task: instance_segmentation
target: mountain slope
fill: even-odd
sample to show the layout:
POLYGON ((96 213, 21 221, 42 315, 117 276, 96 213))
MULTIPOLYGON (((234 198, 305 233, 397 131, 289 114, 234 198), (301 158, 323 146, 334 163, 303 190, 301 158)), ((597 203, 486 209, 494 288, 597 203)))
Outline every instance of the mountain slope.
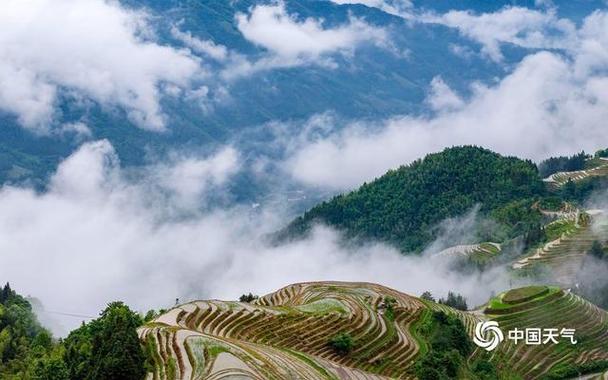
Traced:
POLYGON ((560 340, 558 344, 535 345, 515 344, 506 340, 495 360, 507 360, 509 369, 527 379, 538 378, 544 376, 551 378, 568 378, 568 372, 573 378, 586 366, 591 367, 590 363, 604 363, 608 358, 608 314, 603 310, 566 290, 544 286, 542 287, 531 287, 509 291, 501 294, 489 302, 484 312, 486 317, 498 322, 504 331, 516 328, 523 330, 527 328, 561 328, 575 329, 577 343, 573 345, 560 340))
POLYGON ((512 157, 505 157, 486 149, 469 146, 448 148, 440 153, 431 154, 411 164, 392 171, 348 194, 338 196, 313 208, 297 219, 282 233, 282 237, 298 236, 308 231, 314 223, 323 223, 345 231, 349 237, 373 238, 394 244, 403 251, 420 250, 434 239, 436 232, 431 229, 444 219, 462 215, 480 203, 482 212, 490 212, 515 201, 539 196, 544 193, 544 186, 533 163, 512 157))
POLYGON ((415 378, 421 375, 420 367, 435 349, 433 341, 424 331, 438 310, 461 320, 465 334, 472 336, 477 322, 486 319, 497 320, 506 335, 507 328, 575 328, 579 345, 564 344, 533 346, 504 342, 490 355, 480 348, 470 352, 467 366, 463 364, 459 377, 478 378, 476 372, 466 372, 465 367, 475 368, 475 363, 483 362, 496 368, 497 378, 522 379, 536 379, 549 374, 555 375, 585 365, 589 367, 608 357, 607 313, 571 293, 557 288, 538 287, 520 289, 506 292, 491 300, 485 311, 465 312, 407 295, 379 285, 364 283, 317 282, 290 285, 255 301, 251 304, 238 302, 198 301, 179 306, 139 329, 141 339, 154 355, 155 368, 148 378, 161 379, 221 379, 231 375, 257 379, 276 378, 305 379, 350 379, 415 378), (351 350, 340 352, 332 345, 332 338, 342 334, 350 334, 353 342, 351 350))
MULTIPOLYGON (((62 124, 83 122, 91 129, 93 139, 108 139, 115 147, 124 165, 140 165, 147 153, 161 154, 171 149, 211 149, 227 143, 247 145, 248 141, 239 141, 243 129, 254 129, 247 137, 255 136, 255 142, 266 142, 267 132, 262 125, 272 121, 301 121, 324 112, 333 112, 347 120, 360 119, 381 119, 390 115, 405 114, 415 115, 430 112, 425 101, 431 81, 438 75, 455 89, 467 94, 469 83, 475 81, 491 83, 495 78, 504 75, 504 68, 476 53, 463 58, 452 51, 455 45, 472 52, 479 48, 475 43, 460 35, 457 30, 434 24, 420 24, 414 28, 406 21, 377 9, 356 4, 338 4, 328 1, 290 0, 285 2, 288 15, 301 22, 308 18, 320 21, 325 29, 346 25, 352 16, 376 27, 387 29, 391 48, 360 46, 347 56, 332 54, 325 58, 336 64, 307 64, 267 69, 225 80, 221 78, 226 65, 210 59, 204 54, 191 52, 199 59, 206 73, 204 81, 193 84, 193 89, 209 89, 208 97, 192 97, 188 88, 183 88, 184 96, 160 95, 159 106, 167 120, 168 133, 156 133, 140 129, 128 118, 129 109, 95 101, 71 88, 60 88, 55 115, 50 127, 57 131, 43 138, 24 129, 14 114, 0 110, 0 155, 4 160, 0 166, 0 182, 31 180, 43 181, 61 159, 66 157, 81 141, 81 137, 58 132, 62 124)), ((264 48, 249 40, 238 29, 236 14, 247 14, 257 5, 268 5, 268 2, 212 0, 121 0, 124 7, 147 12, 152 40, 160 46, 178 49, 190 49, 170 32, 175 28, 195 38, 222 46, 252 63, 273 57, 264 48)), ((514 48, 505 53, 505 63, 517 63, 525 50, 514 48)), ((255 144, 263 147, 252 152, 248 145, 243 147, 246 155, 270 154, 265 144, 255 144)), ((478 4, 466 4, 475 8, 486 8, 478 4)), ((161 91, 165 83, 156 83, 161 91)), ((344 123, 336 122, 334 127, 338 128, 344 123)))

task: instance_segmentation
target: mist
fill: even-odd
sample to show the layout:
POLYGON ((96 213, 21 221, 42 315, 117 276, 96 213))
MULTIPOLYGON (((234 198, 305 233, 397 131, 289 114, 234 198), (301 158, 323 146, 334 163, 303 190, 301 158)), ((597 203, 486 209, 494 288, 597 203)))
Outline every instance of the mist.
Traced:
MULTIPOLYGON (((493 293, 508 287, 506 274, 501 270, 463 275, 451 270, 450 262, 428 259, 430 254, 405 256, 387 245, 371 242, 363 246, 346 248, 338 231, 318 225, 308 238, 277 246, 267 243, 266 236, 288 223, 288 215, 276 206, 266 207, 233 206, 228 208, 190 207, 194 196, 200 197, 201 204, 223 192, 226 182, 240 170, 239 153, 228 147, 210 156, 179 156, 138 169, 122 169, 118 157, 109 141, 87 142, 58 166, 44 193, 25 187, 4 186, 0 191, 0 246, 3 258, 0 268, 0 280, 9 282, 19 293, 31 295, 41 301, 40 314, 43 322, 53 321, 51 328, 61 336, 81 322, 80 316, 95 316, 109 301, 122 300, 140 312, 173 306, 177 297, 181 302, 212 298, 234 300, 244 293, 264 294, 294 282, 326 280, 365 281, 379 283, 413 295, 418 295, 427 290, 439 297, 451 290, 464 294, 471 305, 482 304, 493 293)), ((461 234, 463 223, 453 220, 442 226, 442 236, 456 236, 450 225, 459 226, 461 234)), ((463 217, 473 226, 474 213, 463 217)))

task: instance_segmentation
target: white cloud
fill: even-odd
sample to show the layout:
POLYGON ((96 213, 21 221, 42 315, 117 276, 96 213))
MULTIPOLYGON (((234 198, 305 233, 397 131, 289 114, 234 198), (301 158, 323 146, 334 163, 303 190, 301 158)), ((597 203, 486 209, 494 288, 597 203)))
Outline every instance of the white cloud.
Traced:
POLYGON ((608 62, 608 13, 596 11, 585 19, 581 28, 578 34, 578 42, 574 50, 576 61, 576 72, 577 76, 587 76, 595 70, 605 70, 608 62))
POLYGON ((283 166, 295 178, 306 184, 339 190, 353 188, 382 174, 388 170, 448 146, 463 144, 477 144, 500 152, 538 160, 557 154, 570 154, 584 149, 589 151, 608 146, 604 123, 608 116, 608 78, 600 75, 581 78, 576 74, 576 63, 557 54, 541 52, 526 57, 511 74, 494 86, 474 85, 472 97, 463 105, 453 99, 442 104, 435 99, 435 107, 440 111, 435 117, 421 118, 403 116, 387 120, 382 128, 371 128, 363 123, 355 123, 345 129, 330 136, 310 139, 292 154, 283 166))
MULTIPOLYGON (((406 257, 388 247, 373 243, 357 249, 344 248, 337 232, 324 228, 317 228, 311 238, 278 246, 268 244, 265 235, 285 225, 280 210, 273 209, 255 213, 240 208, 167 218, 166 208, 181 210, 181 204, 156 192, 158 177, 150 170, 144 170, 141 177, 121 169, 115 152, 107 140, 85 144, 61 164, 46 193, 38 193, 30 189, 4 186, 0 191, 0 251, 2 255, 0 279, 10 282, 17 291, 40 298, 47 310, 94 316, 108 302, 119 299, 140 310, 171 306, 177 296, 182 300, 212 298, 235 299, 244 292, 265 293, 293 282, 319 280, 342 280, 379 282, 416 295, 427 289, 444 296, 448 289, 463 292, 475 303, 484 301, 492 290, 497 291, 505 287, 504 279, 491 272, 487 279, 469 275, 465 277, 449 272, 446 268, 419 256, 406 257), (479 292, 478 279, 487 285, 479 292)), ((203 180, 201 173, 206 172, 212 178, 225 179, 233 169, 233 154, 229 148, 212 157, 200 158, 207 163, 194 165, 195 169, 184 169, 183 162, 176 163, 173 188, 188 193, 198 186, 189 179, 203 180)), ((66 327, 77 327, 79 319, 63 321, 66 327)), ((219 189, 207 189, 212 193, 219 189)))
POLYGON ((171 29, 172 36, 177 39, 196 52, 202 54, 206 55, 218 61, 225 61, 228 57, 229 50, 223 45, 217 44, 210 40, 203 40, 194 36, 189 32, 181 32, 175 25, 171 29))
MULTIPOLYGON (((414 23, 431 23, 444 25, 458 30, 462 35, 475 41, 482 45, 482 53, 494 61, 499 62, 503 60, 501 46, 506 43, 530 49, 574 49, 577 45, 576 26, 572 21, 558 17, 550 1, 537 1, 536 6, 545 9, 539 10, 515 6, 508 6, 496 12, 478 14, 472 11, 453 10, 443 14, 437 14, 431 11, 416 9, 412 3, 406 0, 402 1, 372 0, 331 0, 338 4, 361 4, 379 9, 387 13, 395 15, 414 23)), ((453 53, 465 57, 470 55, 467 48, 453 44, 450 48, 453 53)))
POLYGON ((330 28, 325 28, 322 21, 312 18, 299 21, 293 15, 289 15, 283 3, 272 5, 259 5, 254 7, 248 15, 242 14, 236 14, 237 26, 246 39, 268 50, 272 57, 265 58, 265 66, 291 66, 309 63, 331 64, 328 55, 337 53, 351 54, 357 46, 363 43, 370 43, 382 46, 388 47, 387 33, 384 29, 372 26, 362 20, 352 17, 347 24, 330 28))
POLYGON ((387 13, 401 17, 405 18, 409 18, 413 17, 412 13, 413 7, 413 3, 409 0, 330 0, 334 3, 339 4, 359 4, 364 5, 368 7, 377 8, 387 13))
POLYGON ((176 197, 175 202, 184 208, 196 209, 202 203, 203 197, 210 188, 221 186, 232 176, 239 170, 239 158, 238 153, 233 147, 229 147, 222 150, 210 159, 203 159, 196 157, 175 157, 167 163, 159 164, 151 168, 151 173, 156 179, 159 185, 163 188, 170 191, 176 197))
POLYGON ((564 19, 559 19, 552 10, 542 12, 521 7, 508 7, 499 11, 491 13, 475 14, 470 11, 451 11, 440 16, 426 15, 420 19, 424 22, 439 23, 459 30, 461 34, 476 41, 482 45, 482 52, 496 62, 503 60, 501 49, 501 44, 508 43, 527 48, 558 49, 566 49, 575 46, 575 26, 571 21, 564 19))
POLYGON ((73 123, 66 123, 60 126, 57 132, 61 135, 66 135, 70 134, 74 136, 79 140, 83 140, 92 137, 93 133, 89 127, 85 123, 81 122, 75 122, 73 123))
POLYGON ((159 45, 143 38, 148 32, 144 14, 122 8, 118 3, 100 0, 71 1, 67 0, 5 0, 0 3, 0 109, 17 115, 21 124, 37 132, 48 133, 48 125, 53 120, 58 93, 63 89, 73 90, 104 105, 119 106, 125 109, 131 120, 141 127, 153 130, 161 130, 166 126, 159 104, 159 83, 169 83, 180 86, 187 86, 200 69, 198 61, 186 52, 159 45))
POLYGON ((441 77, 437 76, 431 80, 431 89, 429 95, 426 100, 434 111, 448 111, 460 108, 464 105, 464 101, 445 83, 441 77))

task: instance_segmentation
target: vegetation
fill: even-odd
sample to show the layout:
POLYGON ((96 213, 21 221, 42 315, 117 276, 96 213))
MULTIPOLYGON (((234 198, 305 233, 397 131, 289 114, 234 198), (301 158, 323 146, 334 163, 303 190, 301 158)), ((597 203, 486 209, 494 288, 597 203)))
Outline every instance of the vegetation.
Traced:
POLYGON ((102 312, 99 318, 71 332, 64 342, 65 348, 65 360, 71 380, 93 380, 102 379, 133 380, 142 379, 145 375, 145 357, 136 330, 141 325, 142 321, 138 314, 134 313, 124 304, 120 302, 113 302, 102 312))
POLYGON ((455 308, 455 309, 464 311, 468 310, 468 304, 467 306, 466 298, 459 294, 457 294, 451 291, 449 291, 446 299, 440 299, 438 302, 445 305, 455 308))
POLYGON ((251 294, 253 293, 247 293, 249 294, 244 294, 239 297, 239 302, 244 302, 249 303, 259 298, 259 296, 255 295, 251 294))
POLYGON ((582 375, 600 372, 608 369, 608 360, 601 360, 599 361, 593 361, 589 363, 585 363, 576 365, 572 364, 562 364, 558 365, 547 374, 542 377, 542 380, 561 380, 577 378, 582 375))
POLYGON ((564 204, 561 198, 557 196, 548 196, 542 198, 539 203, 540 208, 544 210, 551 211, 557 211, 561 209, 564 205, 564 204))
POLYGON ((524 199, 522 200, 515 200, 503 206, 492 211, 491 217, 502 226, 503 230, 502 236, 496 236, 495 239, 506 239, 522 235, 525 249, 545 240, 544 230, 542 226, 542 215, 538 209, 534 207, 534 199, 524 199))
POLYGON ((430 291, 426 291, 421 294, 420 298, 429 301, 434 302, 436 301, 431 292, 430 291))
POLYGON ((508 304, 513 304, 527 301, 540 296, 548 294, 550 290, 548 286, 530 286, 526 287, 515 289, 506 292, 502 298, 502 301, 508 304))
POLYGON ((462 367, 466 365, 466 359, 472 351, 473 346, 462 322, 457 318, 436 310, 425 325, 421 327, 421 333, 429 343, 430 349, 422 359, 416 364, 416 375, 421 380, 444 380, 458 378, 462 367))
POLYGON ((592 193, 608 188, 608 179, 604 176, 592 176, 576 181, 569 179, 561 187, 558 192, 559 196, 566 201, 581 202, 587 199, 592 193))
POLYGON ((558 172, 569 171, 574 171, 581 170, 585 168, 585 162, 590 156, 583 151, 579 153, 569 157, 565 156, 556 157, 552 157, 541 162, 538 167, 540 175, 544 178, 558 172))
POLYGON ((330 339, 329 344, 336 352, 342 355, 346 355, 353 349, 354 343, 352 336, 349 333, 343 332, 336 335, 330 339))
POLYGON ((50 333, 39 324, 28 300, 19 295, 7 283, 0 291, 0 378, 12 380, 128 380, 143 379, 146 371, 144 365, 145 359, 136 330, 142 323, 142 319, 125 305, 119 302, 112 303, 104 310, 99 318, 75 330, 63 341, 56 342, 50 333))
POLYGON ((33 311, 29 301, 15 292, 8 283, 0 289, 0 378, 5 379, 62 379, 63 367, 56 360, 55 344, 49 332, 40 325, 33 311), (55 373, 54 377, 49 377, 51 373, 55 373))
POLYGON ((594 157, 599 158, 604 158, 608 157, 608 148, 600 150, 599 150, 595 152, 594 157))
POLYGON ((472 366, 472 371, 477 379, 482 380, 493 380, 501 378, 499 374, 498 370, 494 364, 490 361, 484 358, 476 360, 472 366))
MULTIPOLYGON (((315 207, 294 221, 278 235, 281 239, 297 237, 307 233, 314 223, 321 222, 342 229, 349 238, 372 238, 393 244, 405 252, 420 251, 437 236, 438 232, 434 227, 446 218, 459 216, 481 204, 480 212, 488 214, 495 210, 498 217, 509 218, 511 214, 527 212, 523 204, 512 204, 512 202, 535 198, 544 194, 545 188, 534 163, 511 157, 505 157, 480 147, 465 146, 446 149, 442 153, 430 154, 423 159, 389 172, 371 183, 363 185, 357 190, 345 195, 340 195, 315 207)), ((526 229, 513 221, 513 225, 518 231, 526 229)))
POLYGON ((388 297, 384 297, 383 305, 384 309, 384 316, 390 321, 394 321, 395 319, 395 311, 396 299, 392 297, 386 296, 388 297))

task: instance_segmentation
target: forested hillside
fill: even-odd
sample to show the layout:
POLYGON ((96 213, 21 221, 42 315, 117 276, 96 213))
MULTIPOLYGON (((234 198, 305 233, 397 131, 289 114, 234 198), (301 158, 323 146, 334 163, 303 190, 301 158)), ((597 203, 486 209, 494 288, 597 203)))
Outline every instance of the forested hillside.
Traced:
POLYGON ((144 378, 146 356, 138 342, 136 328, 143 323, 143 319, 121 302, 112 303, 102 312, 100 317, 71 332, 67 338, 59 341, 53 338, 50 332, 40 325, 29 301, 11 289, 8 283, 0 291, 0 380, 89 380, 98 379, 131 380, 144 378))
POLYGON ((513 157, 505 157, 486 149, 470 146, 449 148, 394 170, 348 194, 340 195, 315 207, 294 221, 280 234, 282 238, 292 238, 306 233, 314 223, 321 222, 345 231, 349 237, 372 238, 393 244, 404 252, 420 250, 433 240, 437 233, 433 228, 443 220, 463 214, 480 204, 480 211, 486 214, 493 212, 508 224, 509 215, 515 215, 518 223, 526 214, 531 200, 544 194, 545 188, 534 163, 513 157))
POLYGON ((0 379, 26 379, 31 378, 44 379, 49 378, 44 376, 45 366, 52 366, 52 353, 54 346, 50 333, 40 325, 32 310, 32 306, 29 301, 12 290, 8 283, 0 291, 0 379))

